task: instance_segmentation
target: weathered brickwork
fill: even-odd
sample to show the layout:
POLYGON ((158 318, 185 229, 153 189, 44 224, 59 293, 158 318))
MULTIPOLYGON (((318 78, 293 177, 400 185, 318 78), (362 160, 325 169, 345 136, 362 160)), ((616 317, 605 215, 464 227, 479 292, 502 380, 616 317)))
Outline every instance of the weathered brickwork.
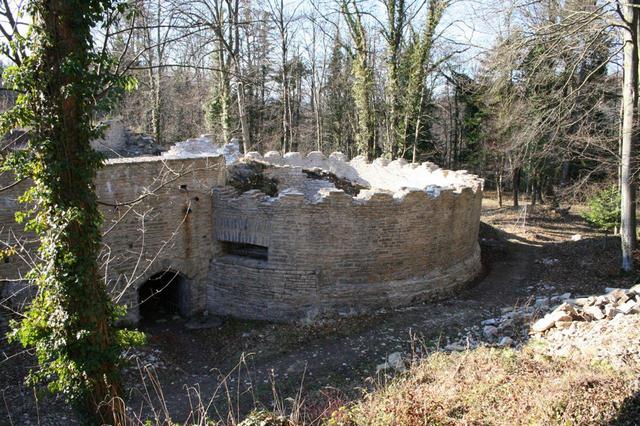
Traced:
MULTIPOLYGON (((116 302, 128 305, 127 321, 139 321, 138 288, 151 277, 162 271, 179 271, 185 279, 182 298, 186 301, 188 315, 207 310, 214 314, 279 321, 313 320, 325 317, 354 314, 444 297, 472 279, 480 270, 479 247, 477 241, 483 181, 465 173, 442 171, 432 164, 408 165, 401 161, 364 164, 360 158, 348 163, 340 153, 327 158, 316 152, 308 156, 249 153, 244 161, 262 161, 265 176, 277 182, 278 195, 272 198, 255 189, 242 193, 226 184, 228 171, 222 156, 182 159, 149 157, 109 160, 94 182, 104 216, 104 249, 100 256, 108 286, 116 302), (356 182, 359 194, 352 196, 335 187, 336 178, 356 182), (451 186, 438 187, 425 175, 435 170, 434 180, 450 176, 451 186), (420 188, 411 189, 402 185, 401 179, 419 182, 420 188), (313 171, 317 167, 334 174, 331 178, 313 171), (391 179, 399 179, 379 189, 391 179)), ((34 240, 12 221, 19 206, 17 199, 28 183, 22 183, 0 194, 0 241, 34 240)), ((0 283, 5 295, 20 287, 14 283, 30 269, 21 256, 12 256, 7 263, 0 264, 0 283)), ((0 174, 0 188, 12 184, 12 176, 0 174)))
MULTIPOLYGON (((209 310, 215 313, 257 319, 286 320, 311 320, 327 316, 358 314, 378 308, 398 306, 443 297, 474 277, 480 270, 479 246, 477 240, 482 193, 480 184, 474 188, 441 191, 438 196, 431 196, 422 190, 407 190, 400 194, 377 190, 363 198, 356 198, 334 189, 323 189, 315 199, 304 190, 284 190, 274 199, 255 190, 239 195, 227 187, 214 189, 214 232, 217 240, 260 245, 268 248, 268 260, 247 259, 223 254, 212 261, 208 299, 209 310)), ((300 169, 284 166, 268 171, 269 176, 275 177, 287 187, 300 183, 300 169)))
MULTIPOLYGON (((191 313, 205 310, 207 275, 215 244, 212 240, 212 210, 211 187, 225 183, 225 169, 223 160, 219 157, 179 160, 167 160, 160 157, 143 157, 108 161, 104 168, 99 171, 95 184, 104 217, 104 247, 100 258, 109 288, 115 300, 128 306, 127 320, 133 322, 139 320, 137 288, 151 276, 162 271, 173 270, 181 273, 187 278, 186 297, 191 313)), ((28 184, 24 184, 0 195, 0 227, 3 231, 0 240, 13 242, 13 232, 20 238, 26 238, 19 225, 14 224, 13 217, 19 206, 16 199, 28 184)), ((18 256, 13 256, 8 263, 0 264, 0 281, 18 278, 30 269, 18 256)), ((0 187, 9 184, 14 179, 6 174, 0 177, 0 187)), ((5 282, 5 294, 16 287, 5 282)))

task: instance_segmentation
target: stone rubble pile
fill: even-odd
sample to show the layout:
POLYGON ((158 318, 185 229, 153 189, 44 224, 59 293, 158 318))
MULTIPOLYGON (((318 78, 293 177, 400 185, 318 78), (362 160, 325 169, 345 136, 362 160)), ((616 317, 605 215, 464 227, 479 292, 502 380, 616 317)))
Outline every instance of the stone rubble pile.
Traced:
POLYGON ((484 180, 464 170, 453 171, 442 169, 433 163, 428 162, 420 163, 408 163, 405 159, 390 160, 382 158, 369 162, 364 156, 358 156, 348 160, 347 156, 340 152, 333 152, 327 158, 321 151, 313 151, 304 156, 298 152, 290 152, 283 155, 276 151, 269 151, 262 155, 256 151, 246 153, 243 158, 267 163, 278 166, 302 168, 308 170, 320 170, 332 173, 341 179, 375 190, 389 191, 393 193, 400 193, 411 189, 416 190, 423 190, 435 197, 439 195, 442 190, 449 190, 461 191, 466 188, 470 189, 474 192, 482 189, 484 180))
POLYGON ((550 303, 561 302, 565 299, 570 297, 570 293, 558 296, 538 298, 535 303, 519 306, 503 308, 500 316, 483 320, 479 325, 465 328, 444 347, 444 351, 461 351, 475 348, 479 346, 512 347, 519 347, 523 341, 528 340, 529 329, 531 321, 539 316, 548 309, 550 303))
MULTIPOLYGON (((536 343, 532 347, 537 351, 547 355, 564 357, 577 356, 599 361, 606 361, 615 366, 626 364, 640 365, 640 336, 637 332, 640 326, 640 296, 640 284, 629 289, 607 288, 604 295, 572 298, 570 293, 537 298, 528 305, 504 308, 500 316, 482 321, 479 326, 466 327, 444 347, 443 351, 462 351, 482 346, 521 348, 526 340, 533 339, 536 343)), ((554 288, 545 286, 545 290, 554 288)))
POLYGON ((633 366, 637 368, 640 364, 640 336, 637 331, 640 327, 640 315, 628 314, 618 314, 612 319, 607 319, 588 321, 573 321, 568 328, 553 328, 544 333, 533 337, 536 344, 533 346, 537 352, 550 356, 568 358, 581 358, 591 361, 605 361, 614 367, 633 366))
POLYGON ((534 323, 531 328, 532 332, 537 333, 544 333, 553 328, 569 328, 574 321, 590 321, 606 319, 610 320, 620 315, 640 313, 640 285, 636 285, 630 289, 606 289, 607 294, 598 296, 582 297, 574 299, 566 298, 563 303, 548 314, 534 323))
MULTIPOLYGON (((540 297, 530 303, 521 306, 507 307, 503 308, 499 316, 482 320, 480 324, 465 328, 452 338, 448 342, 441 350, 448 352, 474 349, 481 346, 500 347, 510 347, 519 348, 529 337, 531 322, 540 317, 543 313, 548 311, 550 305, 562 303, 571 297, 570 293, 546 297, 540 297)), ((403 373, 407 368, 401 352, 396 352, 389 355, 384 362, 376 366, 376 373, 385 372, 403 373)), ((551 291, 556 288, 545 285, 544 290, 551 291)))
MULTIPOLYGON (((535 298, 531 303, 520 306, 503 308, 500 316, 481 321, 480 325, 465 328, 454 337, 450 339, 443 349, 447 351, 461 351, 482 346, 507 347, 519 347, 532 336, 537 337, 545 337, 552 329, 567 330, 567 335, 581 328, 575 323, 605 320, 612 320, 621 315, 640 314, 640 284, 628 289, 608 288, 605 295, 571 298, 571 293, 560 294, 535 298)), ((640 339, 637 344, 640 348, 640 339)))

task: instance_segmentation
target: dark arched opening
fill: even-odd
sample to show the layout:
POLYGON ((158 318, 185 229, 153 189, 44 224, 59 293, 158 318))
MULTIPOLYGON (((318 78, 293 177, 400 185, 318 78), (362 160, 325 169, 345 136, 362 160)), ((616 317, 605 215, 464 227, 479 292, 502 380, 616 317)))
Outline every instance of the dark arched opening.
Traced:
POLYGON ((138 295, 140 319, 144 322, 154 322, 160 319, 168 319, 176 315, 186 316, 187 312, 188 294, 187 280, 180 273, 173 271, 163 271, 152 276, 139 288, 138 295))

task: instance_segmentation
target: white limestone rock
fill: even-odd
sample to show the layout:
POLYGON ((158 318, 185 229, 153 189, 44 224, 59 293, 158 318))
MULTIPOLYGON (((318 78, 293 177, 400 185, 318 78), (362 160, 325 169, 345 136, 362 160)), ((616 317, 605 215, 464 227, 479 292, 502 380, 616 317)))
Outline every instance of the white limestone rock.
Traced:
POLYGON ((514 345, 514 341, 511 337, 507 336, 504 336, 499 340, 498 345, 498 346, 503 347, 509 347, 514 345))
POLYGON ((401 373, 407 371, 406 366, 404 361, 400 352, 394 352, 389 355, 384 363, 377 365, 376 370, 376 374, 382 371, 390 370, 394 370, 401 373))
POLYGON ((492 325, 488 325, 483 328, 483 334, 485 338, 489 340, 493 340, 497 338, 499 333, 498 328, 492 325))
POLYGON ((593 306, 585 306, 582 311, 590 317, 596 320, 600 320, 605 318, 605 315, 600 308, 600 307, 591 305, 593 306))
POLYGON ((561 310, 557 310, 547 315, 533 324, 532 329, 535 332, 542 333, 554 327, 555 323, 558 321, 571 321, 572 316, 561 310))
POLYGON ((279 163, 282 158, 280 152, 276 151, 269 151, 264 155, 264 159, 269 162, 274 163, 279 163))
POLYGON ((336 151, 336 152, 331 153, 329 157, 330 160, 337 161, 347 162, 348 160, 347 156, 341 152, 336 151))
POLYGON ((637 303, 634 299, 629 299, 617 308, 622 314, 628 314, 632 312, 637 307, 637 303))
POLYGON ((309 162, 321 164, 325 159, 325 158, 324 154, 320 151, 312 151, 307 154, 307 161, 309 162))

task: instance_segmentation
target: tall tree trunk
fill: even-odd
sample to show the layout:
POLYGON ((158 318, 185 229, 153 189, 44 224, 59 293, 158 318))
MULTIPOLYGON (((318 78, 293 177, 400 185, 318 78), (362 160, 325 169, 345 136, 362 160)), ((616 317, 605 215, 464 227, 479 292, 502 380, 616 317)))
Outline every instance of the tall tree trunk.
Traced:
POLYGON ((316 146, 316 150, 322 151, 322 133, 321 110, 321 94, 322 78, 318 78, 318 68, 316 54, 316 25, 313 25, 312 30, 312 37, 310 51, 311 61, 311 107, 314 117, 316 146))
POLYGON ((398 142, 401 136, 399 127, 400 121, 400 93, 399 70, 400 54, 403 38, 403 33, 406 16, 405 4, 404 0, 386 0, 385 4, 387 11, 388 30, 386 33, 388 48, 386 64, 388 72, 387 89, 387 93, 389 105, 389 111, 387 139, 386 143, 383 149, 383 156, 392 159, 398 157, 398 142))
POLYGON ((638 0, 629 0, 623 7, 624 16, 628 26, 623 29, 624 51, 624 72, 622 93, 623 103, 620 180, 621 188, 621 230, 622 270, 630 271, 634 268, 633 253, 636 247, 636 189, 633 177, 632 165, 637 141, 636 124, 637 126, 638 78, 638 41, 636 37, 638 28, 638 0))
POLYGON ((162 124, 162 99, 161 82, 160 82, 162 75, 160 66, 158 66, 155 79, 153 98, 152 124, 153 134, 157 144, 163 145, 162 124))
POLYGON ((242 144, 243 152, 246 153, 250 151, 250 130, 249 123, 246 110, 246 97, 244 88, 244 84, 240 81, 238 81, 237 86, 237 94, 238 112, 240 120, 241 125, 242 139, 242 144))
POLYGON ((162 145, 164 141, 162 132, 163 124, 162 120, 163 100, 162 86, 163 68, 163 47, 161 41, 162 4, 161 0, 157 0, 156 4, 157 10, 157 15, 156 20, 157 24, 156 33, 156 54, 157 58, 156 81, 154 96, 154 136, 158 144, 162 145))
POLYGON ((32 0, 30 6, 36 26, 33 33, 36 41, 30 47, 33 61, 26 65, 22 75, 34 80, 23 84, 25 91, 23 102, 35 116, 29 118, 31 135, 30 148, 34 155, 29 169, 37 196, 38 210, 35 218, 41 246, 42 264, 34 272, 39 291, 20 324, 22 343, 34 346, 43 374, 51 388, 65 393, 79 410, 87 424, 122 424, 124 411, 120 399, 122 395, 118 365, 119 348, 114 327, 114 307, 107 293, 98 263, 101 218, 93 185, 97 170, 101 163, 99 155, 91 149, 90 140, 95 134, 90 120, 95 110, 95 71, 98 59, 90 54, 93 41, 91 34, 103 10, 112 4, 108 1, 32 0))
POLYGON ((240 57, 241 55, 240 24, 239 20, 240 8, 240 4, 239 0, 227 0, 227 6, 231 23, 229 30, 229 39, 233 41, 230 45, 232 48, 230 54, 234 65, 235 77, 237 85, 236 91, 237 95, 238 113, 240 120, 242 135, 242 144, 243 152, 246 153, 250 151, 251 143, 251 135, 250 124, 248 118, 246 95, 243 75, 240 57))
MULTIPOLYGON (((532 182, 530 186, 530 195, 531 205, 534 206, 536 205, 537 199, 537 195, 535 187, 535 182, 532 182)), ((529 186, 526 187, 529 188, 529 186)))
POLYGON ((231 101, 230 78, 229 73, 227 56, 224 49, 224 45, 220 39, 218 42, 218 65, 219 69, 217 73, 218 78, 217 85, 218 102, 220 103, 220 117, 219 117, 222 133, 223 143, 228 143, 231 138, 230 129, 231 117, 230 113, 231 101))
MULTIPOLYGON (((322 136, 323 132, 322 125, 322 115, 321 111, 320 90, 320 84, 314 84, 314 88, 312 90, 314 97, 314 113, 316 133, 316 148, 319 152, 323 150, 323 143, 322 136)), ((313 78, 315 81, 315 76, 313 78)), ((313 72, 315 73, 315 69, 313 72)))
POLYGON ((566 187, 569 181, 570 162, 566 160, 562 162, 561 173, 560 186, 562 187, 566 187))
POLYGON ((356 145, 358 154, 365 156, 370 160, 374 158, 376 149, 375 112, 372 103, 373 98, 374 82, 373 66, 369 62, 369 50, 366 31, 356 0, 342 0, 341 7, 343 15, 346 21, 355 45, 355 52, 352 65, 352 71, 354 78, 352 90, 356 111, 357 130, 356 135, 356 145))
POLYGON ((502 169, 498 171, 496 186, 497 195, 498 199, 498 204, 500 208, 503 207, 502 185, 503 175, 503 174, 502 169))
POLYGON ((284 32, 281 36, 282 72, 281 74, 282 82, 282 150, 284 154, 291 149, 291 137, 290 139, 291 131, 290 90, 289 83, 287 51, 286 38, 284 32))
MULTIPOLYGON (((423 107, 425 93, 425 89, 423 85, 421 92, 420 103, 418 109, 417 119, 415 125, 414 138, 413 142, 412 163, 416 163, 417 150, 417 146, 419 138, 421 126, 422 125, 423 107)), ((407 138, 406 134, 408 126, 408 114, 405 115, 404 132, 402 150, 400 155, 404 155, 406 147, 406 142, 407 138)))
POLYGON ((513 206, 515 207, 519 207, 519 196, 521 176, 521 169, 520 167, 516 167, 513 171, 513 206))

